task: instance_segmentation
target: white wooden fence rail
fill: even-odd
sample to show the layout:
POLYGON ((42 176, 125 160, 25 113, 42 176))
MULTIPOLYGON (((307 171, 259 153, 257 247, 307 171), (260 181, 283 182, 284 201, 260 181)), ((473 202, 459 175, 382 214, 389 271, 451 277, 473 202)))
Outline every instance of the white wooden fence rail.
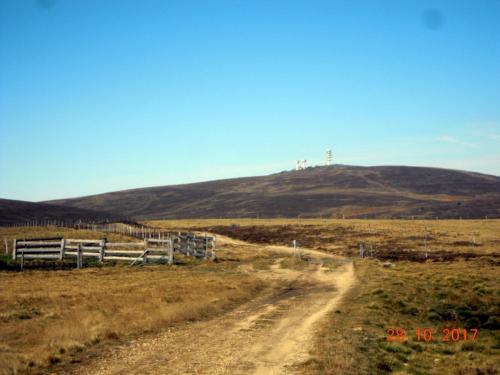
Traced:
POLYGON ((187 234, 182 235, 174 235, 167 238, 146 238, 141 242, 129 242, 117 243, 109 242, 105 239, 94 240, 82 239, 48 238, 14 239, 13 244, 12 256, 13 260, 20 260, 22 269, 26 260, 32 259, 39 260, 61 260, 69 258, 76 258, 77 267, 82 268, 84 258, 96 258, 100 262, 109 260, 116 261, 130 261, 132 265, 138 262, 147 263, 151 261, 163 261, 170 265, 174 262, 174 252, 197 258, 215 258, 215 237, 209 236, 198 236, 187 234))

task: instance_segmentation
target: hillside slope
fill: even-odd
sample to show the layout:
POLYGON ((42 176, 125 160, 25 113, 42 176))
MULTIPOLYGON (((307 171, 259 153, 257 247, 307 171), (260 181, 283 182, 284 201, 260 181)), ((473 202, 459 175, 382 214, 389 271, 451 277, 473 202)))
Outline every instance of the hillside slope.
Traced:
POLYGON ((49 202, 66 206, 103 211, 117 212, 136 219, 240 217, 298 217, 340 216, 351 217, 420 217, 463 218, 500 217, 500 177, 470 172, 435 168, 391 166, 365 167, 336 165, 310 168, 299 171, 290 171, 264 176, 229 179, 189 184, 135 189, 70 199, 65 199, 49 202))
POLYGON ((14 200, 0 199, 0 225, 17 224, 35 220, 41 223, 46 220, 54 221, 54 220, 66 222, 78 220, 93 221, 99 221, 109 219, 113 220, 122 218, 121 216, 109 213, 93 211, 76 207, 66 207, 57 205, 14 200))

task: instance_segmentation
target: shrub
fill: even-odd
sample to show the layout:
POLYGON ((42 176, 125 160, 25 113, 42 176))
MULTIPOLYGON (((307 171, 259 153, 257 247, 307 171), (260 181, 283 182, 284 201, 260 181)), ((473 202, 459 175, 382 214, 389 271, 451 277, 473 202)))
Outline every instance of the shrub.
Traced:
POLYGON ((490 316, 484 324, 482 324, 482 327, 493 330, 498 330, 500 327, 500 318, 497 316, 490 316))
POLYGON ((439 322, 443 320, 440 314, 439 314, 435 312, 432 312, 427 315, 427 320, 431 322, 439 322))
POLYGON ((472 318, 467 319, 464 324, 466 328, 475 328, 479 327, 481 323, 479 319, 475 317, 470 317, 472 318))
POLYGON ((407 307, 402 310, 402 312, 408 315, 416 316, 418 314, 419 310, 415 307, 407 307))

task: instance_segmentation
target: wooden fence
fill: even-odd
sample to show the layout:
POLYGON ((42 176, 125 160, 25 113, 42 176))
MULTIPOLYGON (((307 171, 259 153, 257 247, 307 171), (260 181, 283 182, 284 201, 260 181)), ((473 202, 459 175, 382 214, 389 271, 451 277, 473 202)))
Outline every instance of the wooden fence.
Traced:
POLYGON ((95 258, 100 262, 109 260, 116 261, 129 261, 132 265, 140 262, 144 264, 153 261, 163 261, 170 265, 174 262, 174 252, 197 258, 215 258, 216 238, 211 236, 197 236, 190 234, 184 234, 160 238, 146 238, 141 242, 129 242, 117 243, 109 242, 105 239, 95 240, 82 239, 48 238, 14 239, 13 244, 12 259, 21 261, 21 268, 23 268, 25 260, 33 259, 40 260, 61 260, 75 257, 78 269, 82 267, 84 258, 95 258))
POLYGON ((22 240, 14 239, 13 242, 13 250, 12 254, 13 260, 21 259, 21 269, 24 265, 24 261, 30 259, 62 260, 64 255, 64 249, 65 243, 64 238, 58 237, 56 238, 36 238, 27 240, 23 239, 22 240))

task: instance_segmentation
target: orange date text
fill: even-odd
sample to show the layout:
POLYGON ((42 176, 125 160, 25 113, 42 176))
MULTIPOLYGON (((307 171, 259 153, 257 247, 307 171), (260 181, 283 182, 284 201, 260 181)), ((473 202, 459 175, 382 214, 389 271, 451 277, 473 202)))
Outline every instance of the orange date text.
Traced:
MULTIPOLYGON (((436 341, 447 342, 470 341, 476 341, 478 337, 478 328, 443 328, 439 330, 426 327, 417 327, 414 331, 415 334, 414 339, 421 342, 431 342, 436 341)), ((386 331, 386 340, 390 342, 402 342, 407 341, 407 337, 406 330, 402 328, 388 328, 386 331)))

